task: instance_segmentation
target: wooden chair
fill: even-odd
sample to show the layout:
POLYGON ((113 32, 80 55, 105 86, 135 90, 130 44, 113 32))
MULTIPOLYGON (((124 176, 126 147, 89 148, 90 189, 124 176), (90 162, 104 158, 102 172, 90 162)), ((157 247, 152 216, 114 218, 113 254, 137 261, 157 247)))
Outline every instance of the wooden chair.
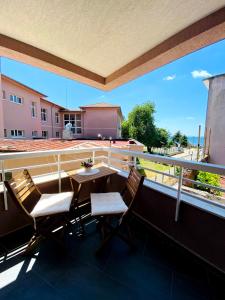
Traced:
POLYGON ((54 231, 62 225, 64 230, 69 224, 69 214, 74 194, 73 192, 68 192, 53 194, 42 194, 33 181, 29 172, 25 169, 23 172, 16 175, 11 180, 3 181, 11 198, 14 202, 18 210, 18 213, 22 213, 25 218, 34 228, 34 234, 28 244, 25 253, 29 253, 41 238, 49 238, 55 240, 61 247, 63 245, 60 239, 56 237, 54 231))
POLYGON ((98 226, 101 230, 103 235, 103 240, 98 250, 97 249, 97 254, 101 252, 101 251, 112 238, 116 235, 132 247, 134 247, 133 241, 129 224, 129 220, 140 188, 143 183, 144 177, 132 166, 126 184, 125 188, 121 194, 117 192, 107 193, 91 193, 91 214, 99 220, 98 226), (110 221, 115 217, 117 217, 117 221, 114 227, 110 221), (121 230, 123 226, 126 227, 127 235, 125 235, 121 230))

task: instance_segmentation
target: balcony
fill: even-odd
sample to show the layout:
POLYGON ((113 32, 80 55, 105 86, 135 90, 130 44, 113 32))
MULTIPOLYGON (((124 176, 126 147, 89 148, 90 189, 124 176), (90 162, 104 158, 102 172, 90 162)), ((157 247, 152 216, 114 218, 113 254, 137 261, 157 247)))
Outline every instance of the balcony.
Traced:
MULTIPOLYGON (((29 258, 22 257, 20 253, 31 235, 31 231, 17 211, 3 186, 0 201, 1 208, 0 213, 0 249, 1 253, 0 274, 1 295, 2 299, 9 299, 13 297, 19 299, 42 298, 88 298, 93 297, 98 299, 105 298, 113 299, 117 298, 182 299, 224 299, 225 295, 225 261, 224 257, 225 245, 224 235, 225 227, 225 215, 224 204, 206 199, 189 191, 184 191, 184 183, 187 179, 183 177, 184 169, 200 170, 220 174, 225 174, 225 167, 201 163, 197 163, 131 151, 102 147, 81 149, 48 151, 24 153, 6 153, 0 155, 2 177, 5 178, 9 172, 17 172, 25 167, 31 170, 34 179, 42 192, 68 191, 70 187, 66 170, 78 168, 81 160, 85 158, 92 157, 95 163, 103 163, 117 169, 118 173, 112 176, 107 191, 121 191, 127 176, 128 165, 133 164, 139 167, 138 160, 142 159, 154 162, 176 166, 180 170, 178 174, 166 173, 162 176, 174 178, 177 184, 168 187, 166 180, 160 183, 146 178, 134 211, 133 231, 137 250, 133 252, 122 242, 115 238, 100 258, 95 256, 95 251, 100 242, 100 236, 96 230, 95 221, 89 216, 89 207, 84 208, 83 212, 86 234, 84 238, 79 238, 75 235, 76 225, 74 224, 71 232, 64 237, 66 248, 65 254, 56 250, 53 244, 47 241, 41 245, 33 257, 29 258)), ((88 197, 90 190, 88 185, 84 190, 81 197, 88 197)))

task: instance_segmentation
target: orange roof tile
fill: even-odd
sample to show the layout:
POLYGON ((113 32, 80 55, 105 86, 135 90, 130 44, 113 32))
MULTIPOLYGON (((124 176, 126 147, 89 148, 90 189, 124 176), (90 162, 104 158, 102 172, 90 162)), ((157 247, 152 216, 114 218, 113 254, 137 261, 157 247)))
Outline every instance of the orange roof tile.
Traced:
MULTIPOLYGON (((54 150, 59 150, 75 148, 79 146, 88 147, 96 147, 109 146, 110 144, 108 140, 70 140, 72 141, 58 139, 40 140, 42 139, 32 140, 20 140, 2 139, 4 140, 0 140, 0 152, 7 151, 13 151, 11 152, 20 151, 31 151, 54 150)), ((127 141, 119 140, 121 141, 116 141, 115 144, 111 143, 112 147, 126 147, 127 144, 128 146, 128 141, 127 141)))
POLYGON ((115 105, 110 103, 102 102, 98 103, 88 105, 80 106, 81 108, 83 107, 87 108, 90 107, 94 107, 105 108, 103 107, 108 108, 114 107, 116 108, 120 108, 120 107, 119 105, 115 105))

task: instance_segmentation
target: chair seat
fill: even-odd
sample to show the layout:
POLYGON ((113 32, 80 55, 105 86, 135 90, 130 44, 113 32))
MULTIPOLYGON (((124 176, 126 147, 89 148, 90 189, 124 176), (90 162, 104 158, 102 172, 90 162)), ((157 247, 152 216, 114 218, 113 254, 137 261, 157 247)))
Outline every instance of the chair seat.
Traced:
POLYGON ((109 193, 91 193, 91 212, 92 216, 103 215, 118 214, 126 212, 128 208, 124 202, 119 192, 111 192, 109 193))
POLYGON ((56 214, 58 213, 69 212, 74 192, 63 192, 65 193, 51 194, 42 194, 39 200, 35 206, 30 214, 33 218, 44 216, 56 214))

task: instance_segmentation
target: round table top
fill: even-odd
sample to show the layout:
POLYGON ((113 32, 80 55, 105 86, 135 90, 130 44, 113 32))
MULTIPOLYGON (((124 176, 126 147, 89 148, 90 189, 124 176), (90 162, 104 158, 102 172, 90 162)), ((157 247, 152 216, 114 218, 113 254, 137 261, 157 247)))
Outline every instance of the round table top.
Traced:
POLYGON ((87 176, 93 175, 99 173, 100 170, 98 169, 94 169, 86 170, 82 169, 81 171, 77 173, 78 175, 87 176))

